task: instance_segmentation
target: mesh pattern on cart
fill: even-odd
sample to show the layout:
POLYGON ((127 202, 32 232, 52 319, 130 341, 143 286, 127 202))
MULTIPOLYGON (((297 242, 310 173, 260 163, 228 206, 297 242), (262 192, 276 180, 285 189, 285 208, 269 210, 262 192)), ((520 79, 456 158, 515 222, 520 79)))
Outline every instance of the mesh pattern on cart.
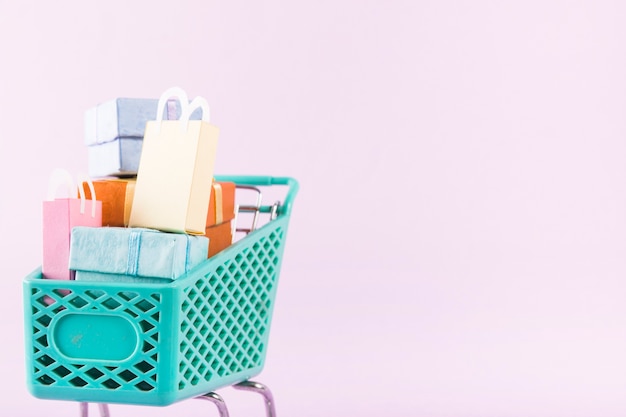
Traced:
POLYGON ((284 234, 282 228, 278 228, 271 233, 263 237, 217 268, 215 272, 197 280, 195 284, 186 289, 186 298, 182 305, 182 320, 180 329, 181 335, 178 389, 182 390, 191 386, 262 365, 264 346, 267 340, 273 292, 278 274, 279 252, 284 234))
POLYGON ((86 388, 125 391, 153 391, 157 386, 157 368, 159 345, 158 330, 162 312, 160 294, 152 294, 144 297, 137 293, 88 289, 75 289, 71 291, 63 289, 45 290, 34 286, 30 293, 33 319, 32 337, 33 343, 33 378, 36 384, 50 386, 86 388), (74 359, 68 362, 67 358, 61 357, 51 344, 52 337, 49 326, 54 317, 68 309, 72 312, 99 313, 113 313, 138 323, 143 332, 137 335, 141 352, 132 363, 124 362, 123 366, 106 366, 94 365, 95 361, 85 361, 74 359))

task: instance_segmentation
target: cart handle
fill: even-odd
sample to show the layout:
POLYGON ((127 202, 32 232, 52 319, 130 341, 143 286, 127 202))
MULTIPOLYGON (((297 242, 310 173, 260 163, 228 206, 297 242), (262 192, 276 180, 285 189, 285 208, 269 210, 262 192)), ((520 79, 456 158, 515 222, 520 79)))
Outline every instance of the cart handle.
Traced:
POLYGON ((278 215, 289 215, 291 211, 294 199, 299 189, 299 185, 297 180, 291 177, 254 176, 242 175, 215 175, 215 181, 233 182, 238 185, 261 186, 286 185, 289 188, 284 200, 278 210, 278 215))

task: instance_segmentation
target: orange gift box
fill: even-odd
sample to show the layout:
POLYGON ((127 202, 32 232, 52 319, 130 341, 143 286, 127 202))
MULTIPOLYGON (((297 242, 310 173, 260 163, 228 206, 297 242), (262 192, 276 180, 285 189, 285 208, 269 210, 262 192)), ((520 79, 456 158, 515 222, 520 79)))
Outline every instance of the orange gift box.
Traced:
POLYGON ((208 258, 216 254, 226 248, 232 244, 232 232, 231 225, 232 221, 228 221, 222 223, 218 225, 211 226, 206 228, 206 237, 208 237, 209 241, 208 258))
MULTIPOLYGON (((104 179, 102 180, 94 180, 93 183, 96 199, 102 202, 102 226, 119 227, 124 227, 128 225, 134 193, 135 179, 104 179)), ((86 198, 91 198, 91 194, 87 183, 83 182, 83 187, 85 191, 86 198)))
POLYGON ((235 216, 235 184, 231 182, 213 182, 212 191, 209 206, 205 234, 209 239, 209 247, 208 256, 210 257, 214 255, 232 244, 232 221, 235 216))
MULTIPOLYGON (((232 243, 231 221, 235 216, 235 184, 231 182, 214 182, 208 209, 206 228, 206 234, 215 244, 209 244, 209 256, 213 255, 232 243)), ((119 227, 127 227, 134 194, 135 178, 131 179, 104 179, 92 181, 97 200, 102 201, 102 226, 119 227)), ((87 183, 82 183, 87 200, 92 197, 87 183)))
POLYGON ((213 184, 209 205, 206 224, 206 228, 228 222, 235 217, 235 183, 229 182, 215 182, 213 184))

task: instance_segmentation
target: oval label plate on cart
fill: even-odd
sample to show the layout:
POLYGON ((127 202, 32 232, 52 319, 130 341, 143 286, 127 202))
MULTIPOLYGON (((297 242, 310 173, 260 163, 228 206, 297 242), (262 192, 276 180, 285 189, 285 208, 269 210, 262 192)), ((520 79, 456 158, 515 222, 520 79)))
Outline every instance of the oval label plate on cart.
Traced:
POLYGON ((54 327, 52 337, 54 344, 62 354, 69 358, 78 359, 110 360, 119 361, 127 359, 135 352, 138 342, 137 332, 131 322, 126 318, 104 314, 82 313, 70 313, 59 318, 54 327))

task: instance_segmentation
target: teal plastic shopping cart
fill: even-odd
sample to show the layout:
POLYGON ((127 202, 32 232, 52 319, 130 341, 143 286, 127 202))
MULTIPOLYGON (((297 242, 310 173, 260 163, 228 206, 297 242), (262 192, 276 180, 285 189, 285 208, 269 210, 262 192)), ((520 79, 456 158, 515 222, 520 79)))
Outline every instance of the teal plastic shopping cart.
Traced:
MULTIPOLYGON (((208 259, 185 275, 167 284, 43 280, 40 268, 25 278, 23 286, 27 369, 27 386, 36 398, 78 401, 83 404, 91 402, 165 406, 194 396, 220 402, 214 390, 230 385, 263 393, 270 404, 272 394, 262 385, 248 380, 260 373, 264 365, 278 280, 292 206, 298 190, 298 182, 290 177, 220 176, 216 180, 233 182, 242 189, 284 189, 284 199, 271 205, 240 205, 240 212, 254 212, 254 224, 258 216, 268 216, 262 226, 249 228, 246 235, 218 254, 208 259)), ((219 403, 222 415, 226 415, 224 405, 219 403)))

